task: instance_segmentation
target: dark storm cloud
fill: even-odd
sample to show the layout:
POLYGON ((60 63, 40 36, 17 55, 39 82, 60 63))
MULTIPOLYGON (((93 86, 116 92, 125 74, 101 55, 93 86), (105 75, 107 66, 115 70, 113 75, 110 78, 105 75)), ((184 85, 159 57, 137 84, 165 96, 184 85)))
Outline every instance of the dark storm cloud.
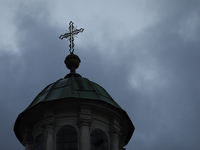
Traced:
MULTIPOLYGON (((144 44, 143 49, 139 48, 151 54, 150 57, 153 57, 155 62, 157 62, 158 72, 162 74, 162 78, 167 79, 167 86, 159 87, 161 86, 153 87, 152 92, 154 93, 152 97, 145 89, 140 91, 140 95, 136 99, 140 101, 135 101, 136 106, 133 109, 131 114, 135 114, 133 118, 140 117, 139 122, 136 122, 136 129, 135 134, 139 136, 133 136, 133 140, 145 140, 148 144, 148 149, 198 149, 200 145, 198 141, 200 133, 198 129, 200 124, 199 117, 199 100, 200 96, 199 91, 199 84, 200 86, 199 77, 200 73, 199 69, 200 63, 199 56, 200 58, 200 53, 199 49, 200 45, 198 40, 197 41, 185 40, 185 37, 181 37, 177 31, 179 23, 183 22, 182 18, 187 19, 180 15, 177 20, 169 19, 164 20, 158 25, 147 30, 136 39, 134 39, 137 47, 137 42, 144 44), (152 106, 153 101, 156 103, 152 106)), ((148 58, 148 55, 140 61, 134 63, 136 63, 149 65, 148 58)), ((141 141, 135 143, 138 149, 145 149, 146 145, 143 145, 141 141)), ((144 86, 150 86, 147 81, 144 86)), ((199 33, 199 28, 194 30, 199 33)), ((195 38, 200 39, 199 35, 195 38)), ((197 10, 189 10, 193 12, 197 10)))
MULTIPOLYGON (((199 117, 200 105, 200 83, 199 79, 200 73, 200 53, 199 48, 200 30, 198 22, 191 22, 191 16, 199 16, 199 1, 156 1, 156 3, 148 3, 152 10, 158 11, 160 18, 159 22, 146 28, 139 34, 134 35, 124 40, 124 38, 114 38, 114 36, 105 36, 106 34, 113 35, 111 27, 102 27, 104 30, 104 42, 98 46, 93 43, 89 43, 86 49, 77 44, 75 47, 75 53, 78 54, 82 61, 77 72, 83 76, 99 84, 104 87, 122 108, 126 110, 136 128, 135 132, 126 149, 178 149, 200 149, 200 143, 199 145, 200 133, 199 129, 200 123, 199 117), (115 46, 115 52, 112 56, 110 50, 115 46), (106 54, 103 48, 111 47, 106 54)), ((57 38, 63 33, 65 29, 59 29, 54 26, 51 26, 48 22, 50 15, 48 10, 38 5, 34 5, 33 8, 21 8, 16 15, 15 20, 17 27, 18 41, 17 45, 22 52, 18 55, 8 53, 0 54, 1 62, 0 66, 1 72, 1 99, 0 106, 1 112, 0 116, 1 120, 0 128, 4 129, 0 135, 1 142, 0 149, 24 149, 16 139, 12 130, 17 115, 25 109, 39 92, 49 84, 63 77, 69 72, 63 62, 68 52, 68 43, 57 38), (8 144, 11 140, 13 144, 8 144)))
MULTIPOLYGON (((180 35, 179 30, 186 21, 189 20, 192 14, 199 13, 197 9, 198 5, 194 5, 188 4, 190 9, 189 10, 186 6, 180 10, 178 6, 174 6, 178 9, 174 12, 170 11, 168 16, 165 11, 166 17, 158 24, 145 30, 143 34, 133 38, 128 42, 126 42, 124 49, 126 50, 130 49, 136 53, 134 54, 122 54, 125 61, 121 60, 121 65, 118 65, 118 69, 114 68, 112 59, 109 64, 102 62, 103 66, 110 65, 109 69, 104 68, 100 70, 97 76, 105 76, 105 78, 101 77, 101 81, 97 82, 106 85, 108 91, 123 108, 128 112, 136 126, 136 130, 130 143, 126 148, 131 149, 198 149, 200 146, 198 139, 200 139, 199 127, 200 123, 199 118, 199 97, 200 99, 199 90, 199 74, 200 58, 199 43, 199 27, 193 29, 195 34, 195 40, 185 37, 190 30, 190 29, 184 27, 185 33, 181 34, 180 35), (147 82, 142 86, 147 87, 152 86, 151 93, 146 89, 132 89, 132 92, 129 86, 123 84, 128 82, 128 74, 132 73, 131 66, 134 71, 136 65, 143 67, 143 65, 151 66, 151 64, 155 65, 156 70, 160 77, 166 81, 166 85, 157 85, 153 86, 147 82), (105 83, 109 81, 110 85, 105 83), (156 64, 152 63, 153 60, 156 64), (175 16, 170 15, 175 14, 175 16)), ((117 49, 120 54, 121 50, 117 49)), ((157 82, 156 80, 152 82, 157 82)))
MULTIPOLYGON (((21 145, 16 139, 14 135, 13 128, 15 120, 19 113, 23 111, 31 102, 34 98, 44 87, 58 79, 62 76, 62 73, 57 73, 59 69, 59 58, 64 59, 62 55, 62 50, 59 54, 58 52, 61 48, 52 42, 53 41, 57 41, 59 35, 55 33, 55 29, 52 28, 43 22, 37 21, 37 17, 32 16, 24 14, 22 10, 16 16, 16 24, 18 28, 17 36, 18 38, 18 45, 21 52, 20 54, 10 54, 4 53, 0 55, 1 59, 1 92, 1 122, 0 126, 3 130, 1 136, 0 149, 24 149, 21 145), (8 144, 8 141, 12 141, 13 144, 8 144)), ((60 61, 63 62, 63 60, 60 61)))

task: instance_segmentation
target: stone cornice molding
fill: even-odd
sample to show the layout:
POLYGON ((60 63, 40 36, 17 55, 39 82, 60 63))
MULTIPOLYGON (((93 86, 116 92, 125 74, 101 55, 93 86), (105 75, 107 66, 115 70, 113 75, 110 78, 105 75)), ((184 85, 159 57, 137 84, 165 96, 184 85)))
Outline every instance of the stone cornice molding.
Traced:
POLYGON ((92 121, 92 116, 90 107, 86 106, 80 106, 81 108, 80 107, 79 118, 78 125, 81 126, 90 126, 90 124, 91 124, 93 120, 92 121))
POLYGON ((50 128, 54 129, 55 125, 55 118, 54 111, 51 109, 47 109, 49 110, 44 111, 43 116, 43 122, 42 120, 41 127, 42 125, 45 129, 50 128))
POLYGON ((26 127, 26 131, 24 135, 23 142, 22 140, 23 145, 30 144, 32 144, 33 139, 32 132, 32 128, 28 127, 26 127))
POLYGON ((119 134, 117 135, 121 136, 121 127, 119 123, 119 119, 114 116, 111 121, 110 132, 112 134, 119 134))
POLYGON ((79 118, 78 125, 81 126, 90 126, 90 125, 92 122, 93 121, 92 116, 91 114, 87 114, 83 113, 80 112, 79 114, 79 118))

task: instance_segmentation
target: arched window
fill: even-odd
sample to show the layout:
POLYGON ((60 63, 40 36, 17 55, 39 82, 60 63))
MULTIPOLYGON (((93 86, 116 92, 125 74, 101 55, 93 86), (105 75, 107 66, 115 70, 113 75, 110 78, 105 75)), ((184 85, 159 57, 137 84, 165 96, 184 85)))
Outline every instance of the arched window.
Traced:
POLYGON ((108 139, 106 135, 103 131, 99 129, 96 129, 92 131, 90 139, 90 149, 93 150, 108 150, 108 139))
POLYGON ((36 137, 34 145, 34 150, 44 150, 44 136, 45 135, 41 134, 40 135, 36 137))
POLYGON ((63 126, 65 127, 61 128, 57 134, 56 139, 56 150, 78 150, 78 136, 77 132, 75 128, 71 126, 63 126))

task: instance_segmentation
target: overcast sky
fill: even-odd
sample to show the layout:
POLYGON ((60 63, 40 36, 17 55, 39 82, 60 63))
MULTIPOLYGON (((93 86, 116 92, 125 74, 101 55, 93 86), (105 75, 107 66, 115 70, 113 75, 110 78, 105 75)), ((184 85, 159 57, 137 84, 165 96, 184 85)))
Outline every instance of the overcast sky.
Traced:
POLYGON ((194 0, 86 0, 61 0, 57 1, 53 0, 30 0, 26 1, 18 0, 0 0, 0 121, 0 150, 23 150, 24 148, 14 135, 13 128, 17 116, 28 106, 41 90, 51 83, 65 76, 69 71, 63 62, 65 58, 69 53, 69 44, 64 40, 57 38, 66 31, 71 20, 77 28, 84 28, 84 32, 79 34, 75 41, 75 53, 80 57, 81 63, 76 72, 104 87, 117 103, 127 112, 136 128, 134 133, 128 145, 126 146, 127 150, 189 150, 200 150, 200 0, 194 0))

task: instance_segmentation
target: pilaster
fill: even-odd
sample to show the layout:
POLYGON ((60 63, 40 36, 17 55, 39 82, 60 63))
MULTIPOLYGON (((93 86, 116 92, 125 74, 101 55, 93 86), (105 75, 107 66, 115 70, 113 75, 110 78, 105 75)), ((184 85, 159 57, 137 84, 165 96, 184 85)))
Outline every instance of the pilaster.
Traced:
POLYGON ((44 120, 43 125, 45 130, 44 134, 45 146, 45 150, 54 150, 54 130, 55 126, 54 128, 55 124, 54 126, 55 122, 55 118, 53 110, 48 110, 44 112, 44 120))
POLYGON ((82 106, 81 105, 81 109, 79 115, 79 132, 80 130, 79 135, 79 150, 89 150, 90 148, 90 125, 92 122, 92 117, 90 109, 86 107, 82 106))
POLYGON ((120 137, 121 133, 120 134, 121 128, 119 124, 119 122, 116 117, 113 117, 111 121, 111 126, 110 130, 111 138, 111 150, 120 150, 120 144, 119 146, 120 141, 120 137))
POLYGON ((27 127, 26 130, 23 140, 24 146, 25 146, 25 150, 32 150, 33 139, 32 134, 32 129, 29 127, 27 127))

